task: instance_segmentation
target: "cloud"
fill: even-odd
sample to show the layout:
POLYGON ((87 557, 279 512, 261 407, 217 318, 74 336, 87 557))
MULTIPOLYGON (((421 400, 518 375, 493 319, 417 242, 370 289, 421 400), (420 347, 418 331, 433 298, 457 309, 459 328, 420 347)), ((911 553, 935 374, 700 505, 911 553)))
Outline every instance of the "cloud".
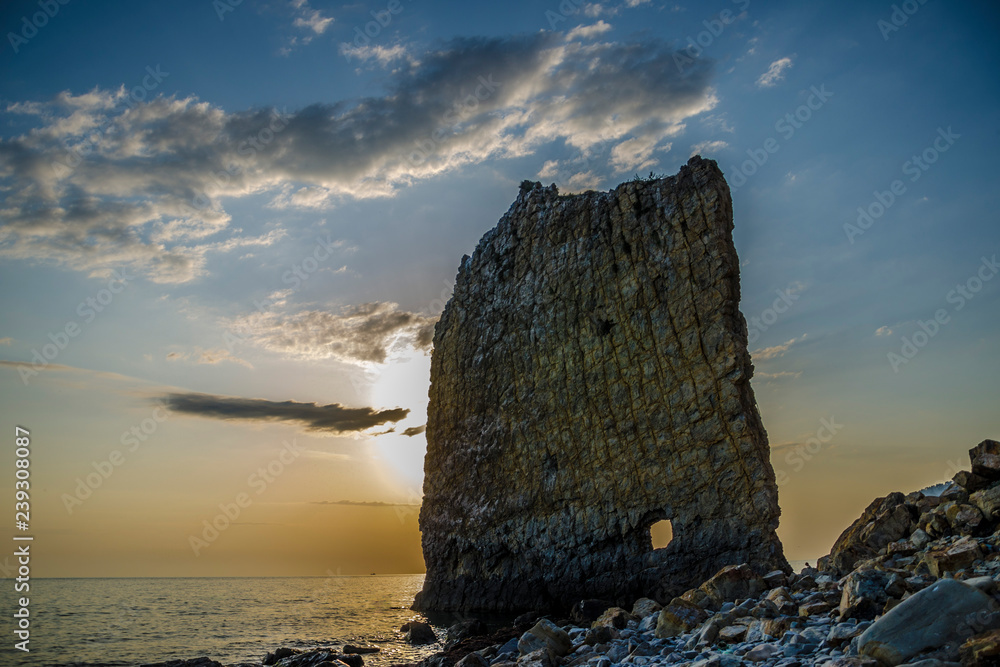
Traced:
POLYGON ((333 24, 335 18, 324 16, 322 12, 309 6, 308 0, 292 0, 290 4, 293 10, 293 27, 299 29, 303 33, 290 38, 286 46, 279 49, 279 53, 284 56, 289 55, 296 46, 309 44, 314 38, 325 33, 328 28, 333 24))
POLYGON ((874 332, 876 336, 887 336, 892 335, 893 331, 890 327, 886 326, 882 326, 874 332))
POLYGON ((426 424, 418 426, 406 428, 401 435, 411 437, 425 432, 426 428, 426 424))
POLYGON ((299 359, 317 359, 332 358, 351 363, 385 363, 393 353, 410 348, 423 351, 429 350, 433 341, 434 326, 438 318, 399 310, 397 304, 388 302, 376 302, 346 307, 338 312, 311 310, 288 314, 258 311, 232 321, 229 325, 244 341, 262 348, 299 359))
POLYGON ((13 339, 10 337, 3 337, 5 338, 0 338, 0 345, 5 345, 9 346, 13 343, 13 339))
POLYGON ((719 114, 712 114, 704 117, 701 122, 706 128, 729 133, 735 133, 735 128, 726 121, 724 112, 719 114))
POLYGON ((373 61, 384 67, 395 61, 404 59, 409 60, 411 64, 416 64, 403 45, 399 44, 389 47, 382 45, 364 45, 358 46, 344 41, 339 48, 340 53, 350 60, 355 58, 363 63, 373 61))
POLYGON ((321 405, 289 401, 278 402, 261 399, 239 398, 197 393, 173 393, 165 395, 162 399, 171 411, 224 420, 286 421, 303 425, 307 431, 325 431, 335 433, 360 432, 373 427, 400 421, 406 417, 410 411, 402 408, 379 410, 370 407, 350 408, 337 404, 321 405))
POLYGON ((759 349, 752 352, 751 355, 755 361, 761 361, 768 360, 780 357, 794 345, 800 342, 806 338, 808 334, 804 334, 800 337, 791 339, 782 344, 771 347, 759 349))
POLYGON ((758 78, 757 85, 762 88, 775 86, 779 82, 784 79, 786 70, 792 66, 792 58, 788 57, 784 57, 771 63, 767 71, 758 78))
POLYGON ((394 503, 378 501, 363 501, 341 500, 335 501, 312 501, 308 504, 325 505, 340 505, 345 506, 368 507, 386 508, 397 507, 419 507, 421 504, 405 503, 394 503))
POLYGON ((787 378, 796 379, 801 376, 801 371, 797 372, 785 371, 773 373, 758 372, 757 371, 754 376, 768 380, 786 379, 787 378))
POLYGON ((234 355, 228 350, 223 348, 205 349, 199 347, 195 347, 193 353, 184 353, 172 351, 166 355, 166 359, 171 361, 188 360, 192 360, 197 364, 217 364, 223 362, 229 362, 239 364, 251 369, 254 368, 252 364, 234 355))
POLYGON ((159 283, 184 283, 206 274, 209 254, 272 245, 285 233, 279 227, 259 236, 236 236, 225 204, 252 196, 271 196, 274 206, 330 207, 343 200, 393 196, 398 189, 490 160, 518 158, 560 146, 588 159, 618 145, 615 166, 594 160, 597 179, 610 177, 614 169, 653 161, 664 140, 683 130, 685 120, 715 107, 711 62, 702 60, 679 73, 670 45, 654 40, 615 44, 566 40, 561 34, 541 32, 507 38, 458 38, 419 55, 419 60, 386 74, 384 94, 315 104, 290 112, 272 108, 229 111, 193 97, 159 96, 140 103, 130 99, 124 86, 117 91, 96 90, 77 96, 64 92, 47 102, 21 102, 8 106, 5 113, 37 112, 25 117, 37 126, 22 135, 0 140, 0 215, 6 223, 0 230, 0 257, 53 264, 99 277, 121 266, 159 283), (655 148, 637 151, 637 144, 655 148))
POLYGON ((705 155, 709 155, 730 147, 727 142, 719 140, 702 141, 692 147, 691 157, 697 154, 705 155))
POLYGON ((600 19, 597 23, 585 26, 578 26, 569 31, 566 37, 567 41, 571 41, 579 39, 591 39, 596 36, 598 36, 612 30, 612 26, 604 21, 600 19))

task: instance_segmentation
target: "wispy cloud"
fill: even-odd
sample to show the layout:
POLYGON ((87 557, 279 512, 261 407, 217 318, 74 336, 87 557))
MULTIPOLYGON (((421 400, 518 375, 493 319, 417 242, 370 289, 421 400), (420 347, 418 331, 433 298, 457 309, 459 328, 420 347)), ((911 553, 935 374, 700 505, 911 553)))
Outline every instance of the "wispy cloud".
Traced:
POLYGON ((664 42, 596 43, 544 32, 509 38, 460 38, 419 55, 419 61, 387 74, 385 94, 312 105, 294 112, 263 109, 228 111, 193 97, 159 97, 130 105, 121 105, 128 92, 95 90, 79 96, 64 92, 47 102, 14 102, 5 109, 37 123, 30 132, 0 141, 0 212, 6 223, 0 230, 0 257, 42 261, 99 276, 123 266, 160 283, 182 283, 206 274, 208 254, 274 244, 284 232, 278 228, 259 236, 236 236, 224 203, 252 196, 271 196, 279 207, 283 202, 318 207, 335 205, 343 198, 389 197, 403 187, 491 159, 523 157, 558 143, 588 158, 595 151, 615 151, 616 162, 595 174, 597 179, 653 161, 687 120, 716 106, 710 62, 702 61, 680 73, 672 60, 674 51, 664 42))
POLYGON ((406 428, 403 432, 402 435, 411 437, 426 432, 426 424, 418 426, 406 428))
POLYGON ((429 350, 433 341, 434 326, 438 318, 399 310, 397 303, 375 302, 342 308, 339 312, 312 310, 289 313, 258 311, 236 319, 228 324, 247 343, 294 358, 305 359, 336 359, 352 363, 384 363, 395 353, 406 349, 429 350))
POLYGON ((301 31, 301 33, 290 38, 285 46, 280 49, 279 53, 286 56, 290 54, 294 47, 307 45, 316 37, 325 33, 334 22, 334 18, 323 15, 321 11, 310 7, 308 0, 291 0, 290 4, 294 18, 292 22, 293 27, 301 31))
POLYGON ((600 19, 597 23, 590 25, 584 25, 578 26, 569 31, 566 38, 569 41, 581 39, 591 39, 596 36, 598 36, 612 30, 612 26, 604 21, 600 19))
POLYGON ((253 365, 246 361, 232 354, 232 352, 224 348, 204 349, 196 346, 193 351, 189 353, 185 352, 172 351, 166 355, 166 359, 170 361, 192 361, 197 364, 218 364, 224 362, 236 363, 252 369, 253 365))
POLYGON ((755 361, 763 361, 781 357, 794 345, 806 339, 807 334, 803 334, 802 336, 788 340, 784 343, 772 347, 757 349, 750 354, 755 361))
POLYGON ((377 501, 365 501, 343 500, 335 501, 313 501, 308 504, 323 505, 334 505, 377 508, 408 507, 419 507, 421 504, 409 503, 396 503, 377 501))
POLYGON ((768 380, 792 379, 796 379, 801 376, 801 371, 796 372, 786 371, 771 373, 757 371, 754 376, 768 380))
POLYGON ((785 57, 771 63, 767 71, 759 77, 756 83, 758 87, 773 87, 779 82, 784 79, 786 70, 793 66, 792 57, 785 57))
POLYGON ((321 405, 290 401, 277 402, 261 399, 231 397, 197 393, 172 393, 161 397, 168 408, 176 412, 223 420, 290 422, 304 426, 307 431, 339 433, 361 432, 373 427, 400 421, 408 415, 409 410, 400 408, 378 410, 369 407, 351 408, 338 404, 321 405))
POLYGON ((890 327, 886 326, 882 326, 874 332, 876 336, 887 336, 892 335, 893 331, 890 327))
POLYGON ((375 62, 384 67, 396 61, 406 59, 412 64, 416 64, 403 44, 397 44, 392 46, 376 45, 364 45, 358 46, 345 41, 339 45, 339 52, 350 60, 356 59, 360 62, 375 62))
POLYGON ((720 140, 711 140, 695 144, 692 148, 691 157, 698 154, 705 155, 710 155, 716 153, 729 147, 727 142, 720 140))
POLYGON ((10 337, 3 337, 5 338, 0 338, 0 345, 5 345, 9 346, 13 343, 13 339, 10 337))

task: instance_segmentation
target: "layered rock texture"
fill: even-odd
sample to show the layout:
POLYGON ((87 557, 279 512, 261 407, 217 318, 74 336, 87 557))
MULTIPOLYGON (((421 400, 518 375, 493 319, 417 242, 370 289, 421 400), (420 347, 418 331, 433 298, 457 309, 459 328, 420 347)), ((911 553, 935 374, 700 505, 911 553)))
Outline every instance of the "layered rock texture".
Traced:
POLYGON ((561 197, 555 187, 526 182, 500 223, 482 238, 473 256, 463 258, 452 297, 436 327, 432 363, 423 508, 420 517, 427 576, 414 608, 429 610, 507 611, 568 606, 584 597, 623 601, 646 595, 665 603, 730 564, 748 563, 757 572, 788 568, 775 532, 780 514, 766 435, 749 382, 752 374, 745 321, 739 310, 739 263, 732 239, 732 209, 729 188, 715 162, 695 157, 674 177, 624 183, 613 191, 561 197), (672 520, 673 539, 666 548, 652 549, 649 527, 660 519, 672 520))

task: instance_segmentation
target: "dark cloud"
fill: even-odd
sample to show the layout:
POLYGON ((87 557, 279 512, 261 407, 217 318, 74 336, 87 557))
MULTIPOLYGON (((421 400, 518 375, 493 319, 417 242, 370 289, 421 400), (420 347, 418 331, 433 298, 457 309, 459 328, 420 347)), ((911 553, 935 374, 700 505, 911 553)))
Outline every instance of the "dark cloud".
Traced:
POLYGON ((185 282, 205 273, 208 255, 244 247, 273 245, 285 232, 278 227, 258 237, 235 236, 222 202, 269 192, 273 208, 330 206, 343 198, 389 197, 399 188, 485 160, 526 156, 552 145, 567 146, 583 159, 568 165, 549 160, 545 168, 572 186, 653 166, 688 119, 715 106, 710 65, 701 60, 679 71, 671 47, 657 40, 624 44, 595 41, 579 32, 569 37, 541 31, 524 37, 456 39, 414 57, 388 75, 385 94, 314 105, 293 112, 274 108, 230 112, 195 98, 156 97, 136 104, 125 90, 96 90, 75 96, 67 92, 48 103, 24 102, 8 105, 5 112, 33 118, 37 125, 29 133, 0 141, 0 185, 5 224, 0 230, 0 256, 45 260, 98 276, 124 266, 162 283, 185 282))
POLYGON ((418 426, 406 428, 403 432, 403 435, 411 437, 425 432, 426 428, 426 424, 418 426))
POLYGON ((369 428, 403 420, 410 411, 402 408, 379 410, 370 407, 358 408, 348 408, 338 404, 321 405, 289 401, 278 402, 258 399, 219 396, 197 393, 173 393, 162 397, 169 409, 181 413, 225 420, 287 421, 303 425, 309 431, 327 431, 335 433, 361 432, 369 428))

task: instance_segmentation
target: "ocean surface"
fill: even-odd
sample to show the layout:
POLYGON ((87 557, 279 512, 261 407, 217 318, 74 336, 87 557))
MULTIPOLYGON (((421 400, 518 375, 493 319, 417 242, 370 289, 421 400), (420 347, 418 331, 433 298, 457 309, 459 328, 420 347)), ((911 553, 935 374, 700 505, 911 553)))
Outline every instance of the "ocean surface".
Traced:
MULTIPOLYGON (((442 648, 439 643, 416 648, 404 643, 398 629, 405 621, 425 617, 408 609, 423 583, 424 575, 391 575, 290 578, 167 578, 111 579, 32 579, 30 595, 31 628, 30 655, 13 650, 11 595, 3 595, 5 640, 0 648, 0 665, 130 665, 207 656, 226 665, 243 661, 259 663, 266 653, 279 647, 312 648, 354 643, 380 646, 381 653, 364 656, 366 664, 375 667, 418 660, 442 648)), ((453 619, 443 617, 432 622, 440 637, 453 619)))

